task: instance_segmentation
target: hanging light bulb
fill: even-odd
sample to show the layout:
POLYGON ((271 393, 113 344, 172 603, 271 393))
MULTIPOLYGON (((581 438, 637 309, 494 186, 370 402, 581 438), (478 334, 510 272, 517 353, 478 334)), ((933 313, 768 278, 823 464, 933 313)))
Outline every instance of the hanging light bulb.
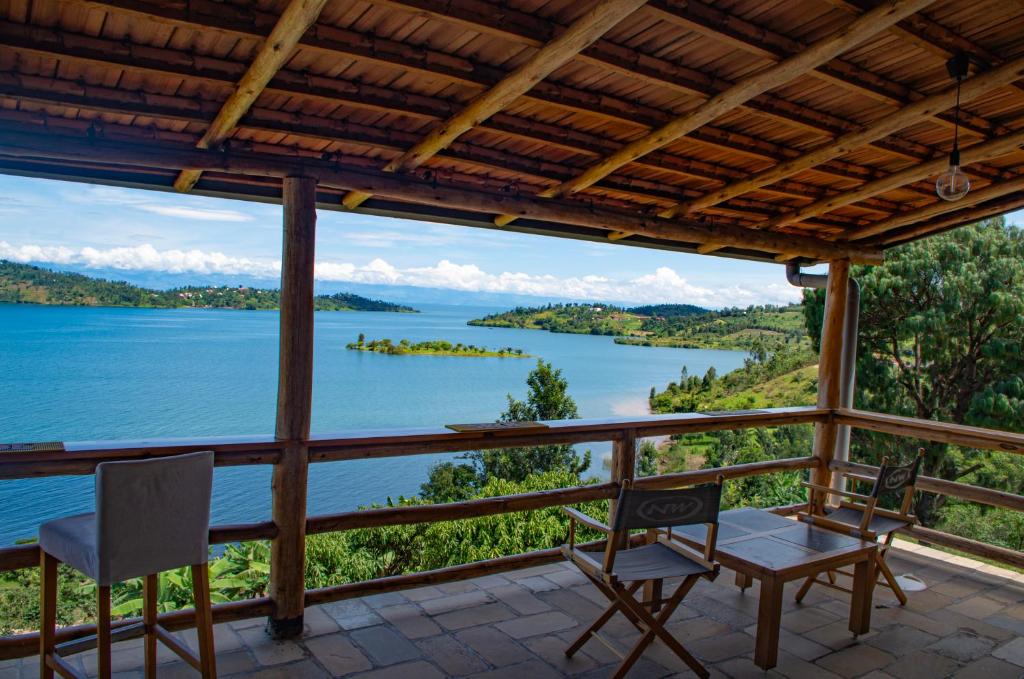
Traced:
POLYGON ((937 196, 948 201, 955 201, 961 199, 969 192, 971 185, 970 179, 967 174, 963 172, 960 166, 960 154, 958 146, 958 132, 960 101, 960 90, 963 77, 967 75, 969 63, 968 55, 962 52, 956 55, 947 62, 947 69, 951 77, 955 78, 957 82, 954 122, 954 140, 948 167, 937 179, 935 184, 937 196))

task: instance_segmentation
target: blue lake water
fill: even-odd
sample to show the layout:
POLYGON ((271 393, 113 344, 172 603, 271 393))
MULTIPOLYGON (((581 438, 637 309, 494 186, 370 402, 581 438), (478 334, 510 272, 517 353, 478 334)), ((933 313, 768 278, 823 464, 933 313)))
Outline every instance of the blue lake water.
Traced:
MULTIPOLYGON (((277 312, 92 308, 0 304, 0 441, 88 440, 272 433, 275 415, 278 324, 277 312)), ((608 337, 466 326, 466 321, 498 309, 427 305, 420 314, 317 312, 315 324, 315 370, 312 429, 321 433, 363 428, 437 426, 450 422, 492 421, 506 406, 506 394, 525 397, 525 379, 536 360, 458 357, 392 356, 345 350, 361 331, 369 338, 442 339, 491 347, 512 346, 547 360, 563 371, 582 417, 645 415, 649 389, 677 379, 682 367, 699 376, 712 366, 721 374, 742 365, 744 352, 618 346, 608 337)), ((309 514, 342 511, 418 490, 432 464, 451 455, 424 456, 317 464, 310 468, 309 514)), ((54 517, 92 510, 94 480, 89 476, 0 481, 0 545, 36 535, 38 523, 54 517)), ((217 469, 213 522, 250 522, 270 517, 270 471, 267 466, 217 469)), ((610 445, 594 444, 594 474, 603 473, 600 461, 610 445)))

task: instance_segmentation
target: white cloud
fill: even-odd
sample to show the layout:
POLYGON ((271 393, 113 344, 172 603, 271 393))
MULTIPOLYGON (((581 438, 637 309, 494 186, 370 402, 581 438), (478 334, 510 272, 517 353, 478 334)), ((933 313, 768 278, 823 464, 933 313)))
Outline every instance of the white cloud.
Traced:
MULTIPOLYGON (((688 303, 713 307, 792 302, 800 300, 800 290, 785 284, 747 286, 738 283, 725 288, 696 285, 670 267, 660 267, 651 273, 628 279, 614 279, 601 275, 565 277, 519 272, 490 273, 473 264, 459 264, 444 258, 432 266, 400 269, 379 257, 362 265, 346 262, 317 261, 315 275, 317 280, 325 281, 440 288, 473 292, 506 293, 536 296, 641 303, 688 303)), ((14 245, 0 240, 0 258, 21 262, 50 263, 85 267, 184 273, 242 275, 273 279, 279 276, 281 262, 228 256, 222 253, 197 250, 158 250, 149 244, 100 250, 88 246, 77 250, 62 246, 14 245)))
POLYGON ((141 192, 115 187, 91 185, 83 189, 68 190, 64 195, 69 201, 77 204, 92 205, 117 206, 135 209, 167 217, 192 220, 226 222, 243 222, 252 221, 253 217, 245 213, 234 210, 198 207, 194 204, 206 199, 191 197, 179 199, 192 205, 166 200, 155 200, 152 192, 141 192))
POLYGON ((252 217, 243 213, 231 210, 209 209, 170 205, 152 204, 139 204, 138 209, 164 216, 203 221, 236 222, 252 221, 252 217))

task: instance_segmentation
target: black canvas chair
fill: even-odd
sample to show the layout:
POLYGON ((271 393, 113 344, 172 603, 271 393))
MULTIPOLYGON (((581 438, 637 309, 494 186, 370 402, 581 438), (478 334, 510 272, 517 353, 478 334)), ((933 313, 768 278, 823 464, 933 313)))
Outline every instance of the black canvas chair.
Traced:
POLYGON ((617 653, 617 649, 597 633, 619 610, 643 635, 627 654, 620 654, 622 661, 612 677, 623 677, 655 638, 659 638, 700 677, 709 677, 708 671, 663 626, 701 576, 713 581, 719 573, 719 565, 714 559, 722 478, 715 484, 676 490, 635 490, 627 482, 623 482, 612 526, 608 526, 571 508, 563 508, 570 518, 569 541, 562 548, 563 553, 611 602, 607 610, 564 651, 570 657, 593 636, 617 653), (671 538, 671 526, 707 524, 707 537, 703 554, 678 543, 671 538), (599 553, 580 550, 575 545, 575 530, 577 522, 609 536, 602 560, 594 557, 599 553), (680 577, 683 581, 667 599, 660 596, 664 579, 680 577), (647 529, 645 544, 630 549, 630 530, 647 529), (645 583, 650 583, 651 600, 639 601, 633 597, 645 583))
MULTIPOLYGON (((871 490, 867 495, 806 483, 802 484, 810 490, 808 507, 797 515, 802 521, 866 540, 876 541, 882 539, 876 558, 876 566, 885 579, 881 584, 891 588, 902 606, 908 599, 885 560, 887 552, 894 539, 896 531, 915 522, 915 516, 910 513, 918 471, 925 451, 921 448, 913 462, 905 465, 890 465, 884 457, 875 479, 854 474, 838 474, 854 482, 871 483, 871 490), (878 507, 879 500, 885 495, 902 494, 898 512, 878 507), (844 498, 836 507, 829 507, 826 502, 830 494, 844 498)), ((851 590, 836 583, 836 574, 851 576, 849 572, 831 569, 827 574, 828 581, 821 580, 818 574, 807 578, 797 593, 796 599, 799 603, 815 583, 850 592, 851 590)))

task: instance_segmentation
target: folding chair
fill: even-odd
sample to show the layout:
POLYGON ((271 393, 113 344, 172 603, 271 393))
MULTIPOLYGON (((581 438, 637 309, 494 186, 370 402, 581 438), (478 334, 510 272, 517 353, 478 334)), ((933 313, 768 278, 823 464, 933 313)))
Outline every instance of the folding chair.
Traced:
MULTIPOLYGON (((883 539, 876 556, 876 564, 885 581, 878 583, 891 588, 901 605, 906 605, 907 597, 884 559, 893 541, 897 530, 914 523, 917 517, 910 513, 918 471, 925 451, 920 449, 913 462, 901 466, 888 464, 888 458, 883 458, 878 474, 875 478, 852 474, 839 474, 855 482, 873 483, 869 495, 834 489, 811 483, 802 483, 810 491, 807 509, 797 514, 801 521, 866 540, 877 541, 879 537, 883 539), (888 510, 877 506, 881 497, 903 492, 899 511, 888 510), (831 495, 847 498, 834 507, 827 506, 826 500, 831 495)), ((796 599, 799 603, 815 583, 848 592, 852 590, 836 584, 836 574, 853 577, 851 573, 841 570, 828 570, 828 582, 819 579, 820 573, 807 578, 797 593, 796 599)))
POLYGON ((611 602, 606 611, 565 650, 570 657, 592 637, 603 643, 623 659, 613 675, 616 679, 624 676, 657 636, 700 677, 705 678, 710 674, 663 626, 700 577, 715 580, 721 567, 714 561, 722 478, 716 483, 687 489, 647 491, 632 489, 628 481, 623 482, 612 527, 570 508, 563 508, 570 518, 569 541, 561 550, 611 602), (643 634, 628 654, 623 654, 597 632, 619 611, 643 634), (576 522, 608 535, 602 562, 575 546, 575 530, 576 522), (703 555, 671 539, 671 526, 707 523, 707 536, 703 555), (661 598, 661 587, 665 578, 683 577, 677 589, 667 598, 661 598), (629 532, 634 529, 647 529, 644 545, 631 548, 629 532), (651 599, 639 602, 633 596, 646 583, 651 583, 651 599))

